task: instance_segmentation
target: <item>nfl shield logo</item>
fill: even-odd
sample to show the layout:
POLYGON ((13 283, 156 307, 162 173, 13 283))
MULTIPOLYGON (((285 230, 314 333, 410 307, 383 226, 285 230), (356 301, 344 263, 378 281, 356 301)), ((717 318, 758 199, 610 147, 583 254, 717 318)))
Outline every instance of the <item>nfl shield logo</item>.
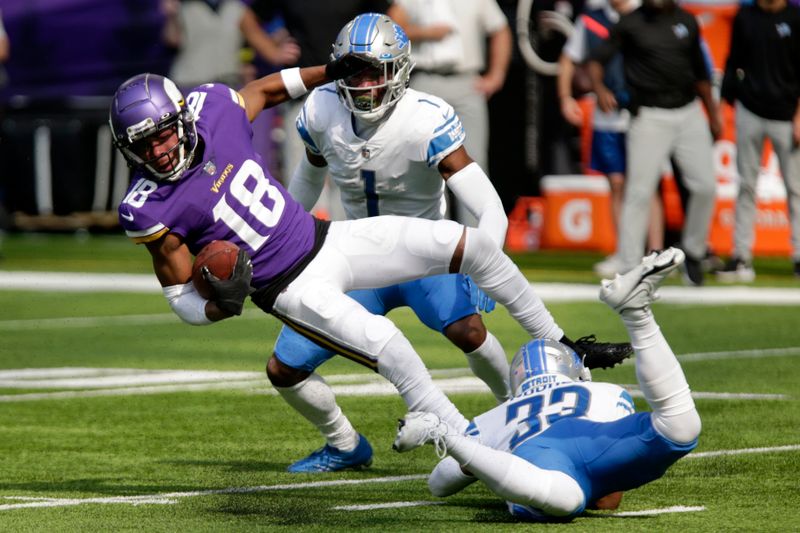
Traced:
POLYGON ((204 171, 210 175, 215 175, 217 169, 215 163, 212 161, 208 161, 204 166, 204 171))
POLYGON ((371 154, 370 155, 370 151, 368 147, 364 146, 362 149, 361 154, 364 159, 369 159, 371 154))

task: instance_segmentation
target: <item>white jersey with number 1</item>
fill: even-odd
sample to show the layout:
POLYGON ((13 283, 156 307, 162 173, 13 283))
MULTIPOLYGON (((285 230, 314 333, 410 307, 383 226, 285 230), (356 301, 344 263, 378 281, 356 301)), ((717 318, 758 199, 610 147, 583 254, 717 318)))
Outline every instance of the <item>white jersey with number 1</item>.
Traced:
POLYGON ((324 157, 328 164, 328 172, 340 189, 343 207, 349 220, 387 214, 408 216, 436 220, 444 218, 444 181, 437 168, 441 160, 461 146, 466 138, 461 123, 451 106, 438 97, 408 89, 387 118, 383 120, 369 139, 362 139, 354 132, 354 116, 340 101, 335 88, 333 83, 315 89, 310 95, 296 121, 297 129, 310 152, 324 157))

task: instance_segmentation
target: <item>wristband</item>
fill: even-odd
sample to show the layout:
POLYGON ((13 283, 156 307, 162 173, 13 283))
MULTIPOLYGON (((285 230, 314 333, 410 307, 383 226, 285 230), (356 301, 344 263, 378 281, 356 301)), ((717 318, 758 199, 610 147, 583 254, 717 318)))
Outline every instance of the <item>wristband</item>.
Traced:
POLYGON ((301 77, 299 67, 293 67, 295 68, 284 69, 280 71, 280 74, 289 96, 293 99, 301 96, 307 93, 308 91, 301 77))

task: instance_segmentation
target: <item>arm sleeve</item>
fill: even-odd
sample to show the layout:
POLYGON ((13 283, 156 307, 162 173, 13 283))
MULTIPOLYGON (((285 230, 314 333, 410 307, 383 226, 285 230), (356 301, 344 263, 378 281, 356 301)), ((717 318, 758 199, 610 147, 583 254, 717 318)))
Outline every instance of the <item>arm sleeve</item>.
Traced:
POLYGON ((319 167, 312 165, 304 154, 296 168, 289 183, 288 191, 294 199, 301 203, 307 212, 311 210, 318 200, 324 185, 324 179, 327 171, 327 167, 319 167))
POLYGON ((207 301, 197 293, 192 283, 163 287, 162 291, 170 306, 174 313, 180 317, 185 322, 192 325, 207 325, 213 323, 205 313, 205 308, 207 301))
POLYGON ((477 163, 473 162, 451 176, 446 182, 447 186, 464 205, 478 220, 478 228, 486 232, 501 249, 504 245, 508 223, 500 198, 488 177, 477 163))

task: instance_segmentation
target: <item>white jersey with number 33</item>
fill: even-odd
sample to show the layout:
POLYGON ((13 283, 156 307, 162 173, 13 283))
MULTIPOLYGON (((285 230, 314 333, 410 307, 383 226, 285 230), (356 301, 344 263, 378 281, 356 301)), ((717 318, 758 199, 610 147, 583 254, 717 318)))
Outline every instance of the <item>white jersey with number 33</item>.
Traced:
POLYGON ((555 375, 549 375, 553 381, 514 398, 476 417, 467 430, 465 434, 478 437, 482 443, 493 448, 503 450, 513 450, 525 440, 543 432, 560 419, 574 417, 597 422, 610 422, 634 413, 633 399, 626 390, 612 383, 559 381, 555 375))
POLYGON ((408 89, 388 117, 383 120, 369 139, 362 139, 354 132, 354 117, 340 102, 333 83, 318 88, 311 93, 297 119, 297 130, 311 152, 324 157, 328 164, 328 172, 340 189, 343 207, 349 220, 387 214, 409 216, 435 220, 442 218, 444 213, 443 193, 444 182, 437 168, 440 161, 463 144, 465 136, 461 122, 451 106, 438 97, 408 89))

